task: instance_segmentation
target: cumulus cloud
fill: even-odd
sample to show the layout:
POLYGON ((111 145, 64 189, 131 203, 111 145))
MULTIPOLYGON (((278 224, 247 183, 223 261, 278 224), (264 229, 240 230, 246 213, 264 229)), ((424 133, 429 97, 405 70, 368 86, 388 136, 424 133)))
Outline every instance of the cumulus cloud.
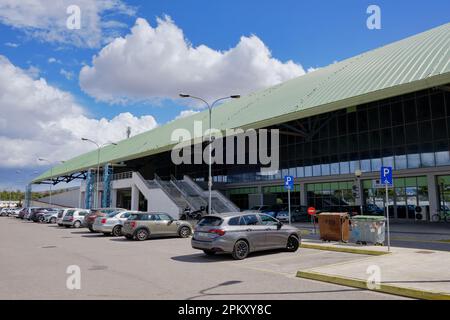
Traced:
POLYGON ((282 62, 272 57, 270 50, 257 36, 242 37, 236 46, 226 51, 213 50, 205 45, 194 47, 185 39, 183 32, 169 17, 157 20, 157 26, 153 28, 145 19, 138 18, 130 33, 124 37, 116 38, 102 49, 92 60, 92 64, 83 67, 79 76, 80 85, 85 92, 99 100, 114 103, 149 100, 167 97, 176 99, 179 92, 185 92, 209 98, 238 93, 246 94, 261 88, 265 88, 304 74, 305 72, 302 66, 291 61, 282 62))
POLYGON ((62 68, 61 70, 60 68, 60 74, 66 78, 68 80, 72 80, 74 77, 74 73, 72 71, 68 71, 62 68))
POLYGON ((15 66, 5 57, 0 55, 0 144, 2 148, 0 154, 0 168, 13 168, 42 165, 35 159, 40 156, 53 160, 55 163, 60 160, 66 160, 87 151, 92 150, 92 146, 81 141, 82 136, 93 139, 101 143, 123 140, 126 136, 126 131, 128 126, 132 127, 135 134, 152 129, 158 125, 152 116, 136 117, 129 113, 122 113, 110 120, 106 119, 94 119, 88 116, 84 108, 78 104, 70 93, 61 90, 50 85, 42 78, 34 80, 26 71, 15 66))
POLYGON ((104 43, 112 35, 117 36, 117 30, 124 27, 124 25, 116 21, 111 16, 108 21, 104 15, 112 16, 120 14, 125 15, 135 15, 135 9, 125 4, 120 0, 54 0, 50 1, 46 0, 0 0, 0 23, 22 30, 28 35, 41 41, 94 48, 104 43), (81 28, 78 30, 69 30, 66 23, 69 16, 66 9, 71 5, 76 5, 80 8, 81 14, 81 28))
POLYGON ((6 42, 4 45, 8 47, 15 48, 19 47, 19 44, 10 42, 6 42))
POLYGON ((182 111, 181 111, 179 115, 176 116, 174 120, 187 117, 197 113, 200 111, 196 110, 184 110, 182 111))

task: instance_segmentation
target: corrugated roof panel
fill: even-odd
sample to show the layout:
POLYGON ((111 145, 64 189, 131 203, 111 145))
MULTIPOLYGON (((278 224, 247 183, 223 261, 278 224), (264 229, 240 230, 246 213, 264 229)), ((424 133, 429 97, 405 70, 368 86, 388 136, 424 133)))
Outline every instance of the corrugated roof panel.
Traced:
MULTIPOLYGON (((216 107, 213 113, 213 127, 224 130, 228 128, 247 127, 257 128, 347 107, 450 82, 449 46, 450 42, 450 22, 441 26, 405 39, 342 61, 272 87, 226 103, 216 107)), ((101 150, 101 163, 124 161, 153 154, 167 150, 174 144, 171 140, 171 133, 178 128, 184 128, 193 131, 194 120, 202 121, 204 130, 208 124, 207 110, 188 117, 180 119, 120 142, 115 146, 107 146, 101 150)), ((81 171, 97 165, 97 152, 93 151, 79 156, 53 168, 53 177, 81 171)), ((51 178, 50 170, 32 181, 37 182, 51 178)))

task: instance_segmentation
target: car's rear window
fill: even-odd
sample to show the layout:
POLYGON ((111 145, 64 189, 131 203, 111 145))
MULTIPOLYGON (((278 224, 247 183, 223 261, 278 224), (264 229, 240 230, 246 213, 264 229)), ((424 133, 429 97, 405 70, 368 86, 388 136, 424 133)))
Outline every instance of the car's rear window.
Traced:
POLYGON ((69 210, 66 214, 66 216, 73 216, 73 215, 75 211, 73 210, 69 210))
POLYGON ((197 225, 200 226, 219 226, 221 225, 223 221, 221 218, 217 217, 213 217, 209 216, 210 217, 204 217, 199 221, 197 225))

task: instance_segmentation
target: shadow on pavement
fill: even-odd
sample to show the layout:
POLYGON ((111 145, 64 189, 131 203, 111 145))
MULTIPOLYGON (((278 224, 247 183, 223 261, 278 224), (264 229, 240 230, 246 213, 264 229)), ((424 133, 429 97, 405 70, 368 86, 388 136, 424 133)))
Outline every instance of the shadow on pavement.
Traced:
POLYGON ((193 300, 198 298, 203 299, 210 297, 215 297, 238 296, 250 296, 257 295, 255 296, 274 295, 274 294, 279 295, 304 294, 318 294, 325 293, 342 292, 346 292, 367 291, 363 289, 353 288, 330 290, 303 291, 286 291, 256 292, 246 292, 224 293, 208 293, 208 291, 226 286, 229 286, 237 284, 243 283, 243 281, 228 281, 223 283, 222 283, 215 286, 204 289, 199 291, 199 295, 186 298, 186 300, 193 300))

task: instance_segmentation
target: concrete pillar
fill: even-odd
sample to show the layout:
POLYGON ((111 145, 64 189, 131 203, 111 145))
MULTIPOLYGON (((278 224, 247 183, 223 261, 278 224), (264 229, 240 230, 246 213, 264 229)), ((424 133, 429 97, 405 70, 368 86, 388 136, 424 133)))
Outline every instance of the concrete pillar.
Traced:
POLYGON ((140 210, 139 209, 139 190, 136 185, 133 184, 132 186, 131 195, 131 210, 136 211, 140 210))
POLYGON ((113 208, 117 207, 117 189, 111 189, 111 201, 110 206, 113 208))
POLYGON ((300 205, 305 206, 307 206, 307 201, 306 184, 304 183, 300 183, 300 205))
POLYGON ((430 173, 428 174, 427 175, 428 193, 430 212, 429 211, 430 217, 438 212, 439 205, 438 200, 438 190, 436 180, 436 175, 431 173, 430 173))

